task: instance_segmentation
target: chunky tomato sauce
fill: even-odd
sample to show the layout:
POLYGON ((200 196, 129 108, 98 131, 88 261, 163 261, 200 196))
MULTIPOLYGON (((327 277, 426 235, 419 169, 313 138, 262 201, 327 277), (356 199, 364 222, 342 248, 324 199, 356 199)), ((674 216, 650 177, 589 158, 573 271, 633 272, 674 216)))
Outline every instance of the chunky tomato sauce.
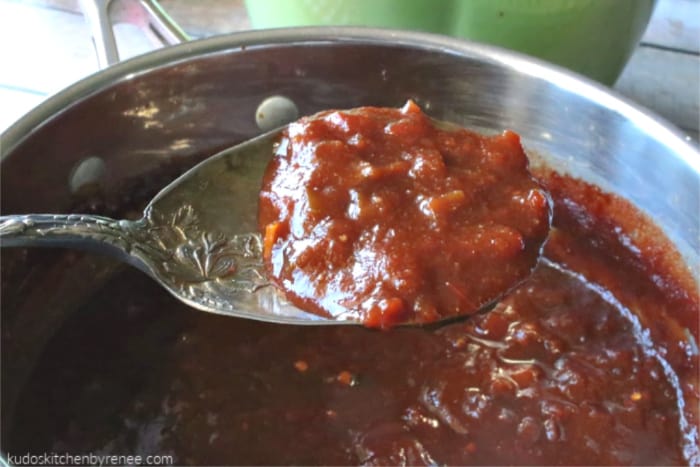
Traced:
MULTIPOLYGON (((13 420, 3 419, 3 451, 14 454, 54 452, 172 455, 176 464, 303 465, 489 465, 512 464, 561 465, 700 465, 698 446, 698 297, 693 278, 685 270, 658 228, 626 202, 579 181, 543 170, 535 173, 554 201, 553 228, 541 261, 532 275, 500 301, 493 311, 434 329, 401 327, 382 333, 356 326, 314 328, 273 325, 206 314, 184 306, 136 270, 125 269, 57 331, 20 398, 13 420)), ((41 264, 30 250, 26 265, 3 269, 3 304, 8 304, 29 285, 24 277, 39 277, 41 264)))
POLYGON ((471 314, 503 294, 531 274, 549 230, 550 213, 547 198, 528 171, 528 162, 517 135, 511 132, 485 138, 466 130, 440 129, 410 100, 403 109, 371 108, 324 112, 289 125, 265 176, 260 199, 260 224, 265 236, 265 258, 270 276, 299 307, 336 319, 360 321, 370 327, 388 328, 400 323, 428 323, 456 315, 471 314))

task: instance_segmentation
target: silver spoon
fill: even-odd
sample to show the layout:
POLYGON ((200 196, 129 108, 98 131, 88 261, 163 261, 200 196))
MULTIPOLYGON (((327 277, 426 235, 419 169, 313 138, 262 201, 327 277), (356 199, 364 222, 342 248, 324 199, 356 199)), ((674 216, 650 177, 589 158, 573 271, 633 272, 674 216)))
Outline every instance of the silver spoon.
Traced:
POLYGON ((262 240, 257 231, 257 198, 263 173, 274 151, 273 146, 283 130, 277 129, 214 155, 183 174, 154 197, 145 209, 142 219, 134 221, 79 214, 40 214, 0 216, 0 247, 46 246, 78 248, 106 253, 132 264, 152 277, 177 298, 191 306, 204 311, 271 322, 293 324, 337 324, 342 323, 302 311, 288 302, 267 279, 262 260, 262 240))
MULTIPOLYGON (((262 257, 262 237, 258 234, 257 217, 258 197, 262 178, 284 128, 278 126, 295 119, 296 110, 289 112, 289 105, 273 100, 267 122, 258 126, 279 127, 243 143, 229 148, 203 161, 179 177, 156 195, 144 210, 143 217, 135 221, 80 214, 37 214, 0 216, 0 247, 24 247, 41 246, 74 248, 105 253, 131 264, 149 275, 179 300, 197 309, 214 313, 277 323, 314 325, 329 324, 362 324, 352 319, 338 320, 306 312, 289 303, 267 278, 262 257)), ((433 120, 436 125, 447 129, 459 127, 449 122, 433 120)), ((497 299, 481 307, 481 311, 487 311, 497 304, 497 299)))

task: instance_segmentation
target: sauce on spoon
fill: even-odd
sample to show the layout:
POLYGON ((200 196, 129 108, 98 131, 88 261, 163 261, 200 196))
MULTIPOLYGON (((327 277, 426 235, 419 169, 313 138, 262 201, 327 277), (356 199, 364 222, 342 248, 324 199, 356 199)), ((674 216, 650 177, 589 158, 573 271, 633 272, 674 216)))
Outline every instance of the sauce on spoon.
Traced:
POLYGON ((517 135, 509 130, 498 136, 482 136, 465 129, 442 128, 410 100, 402 109, 366 107, 344 111, 326 111, 293 123, 286 129, 264 177, 260 197, 259 224, 264 236, 264 259, 269 277, 298 307, 332 319, 360 321, 368 327, 387 328, 406 323, 423 324, 477 312, 527 278, 535 266, 550 228, 551 211, 548 195, 529 174, 528 161, 517 135))

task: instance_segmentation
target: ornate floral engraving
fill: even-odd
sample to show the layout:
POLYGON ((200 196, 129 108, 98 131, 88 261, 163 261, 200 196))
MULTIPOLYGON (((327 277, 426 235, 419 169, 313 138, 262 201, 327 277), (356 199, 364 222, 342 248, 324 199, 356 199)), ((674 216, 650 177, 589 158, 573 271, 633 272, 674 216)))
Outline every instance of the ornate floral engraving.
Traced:
POLYGON ((154 268, 154 272, 184 293, 193 287, 200 288, 209 282, 217 282, 233 290, 251 293, 268 284, 263 271, 261 238, 257 233, 242 234, 228 237, 218 232, 206 231, 202 229, 196 213, 190 205, 183 205, 173 213, 164 214, 151 211, 147 211, 145 231, 148 235, 141 239, 139 247, 154 247, 160 251, 158 255, 149 254, 152 260, 149 265, 154 268))
POLYGON ((263 269, 261 237, 255 233, 230 236, 202 229, 197 214, 191 206, 185 204, 173 212, 159 214, 150 209, 140 221, 120 221, 89 215, 47 215, 11 216, 0 219, 0 242, 5 246, 27 246, 47 244, 55 245, 64 244, 72 246, 87 245, 102 247, 106 252, 131 257, 131 262, 144 269, 174 293, 192 304, 222 312, 242 309, 251 313, 256 313, 261 300, 269 301, 271 297, 255 298, 257 292, 269 285, 263 269))

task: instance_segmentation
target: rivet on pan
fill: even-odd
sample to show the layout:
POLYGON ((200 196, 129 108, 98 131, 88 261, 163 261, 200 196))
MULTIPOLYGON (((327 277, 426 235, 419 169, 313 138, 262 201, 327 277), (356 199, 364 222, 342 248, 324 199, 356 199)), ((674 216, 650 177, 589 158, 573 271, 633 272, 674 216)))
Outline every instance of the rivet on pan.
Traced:
POLYGON ((276 95, 267 98, 261 102, 256 111, 255 119, 259 129, 265 132, 269 131, 289 123, 297 119, 299 114, 296 104, 290 99, 284 96, 276 95))
POLYGON ((101 158, 92 156, 84 159, 79 162, 72 171, 69 180, 69 186, 71 193, 75 194, 85 190, 99 187, 106 173, 106 166, 104 162, 101 158))

